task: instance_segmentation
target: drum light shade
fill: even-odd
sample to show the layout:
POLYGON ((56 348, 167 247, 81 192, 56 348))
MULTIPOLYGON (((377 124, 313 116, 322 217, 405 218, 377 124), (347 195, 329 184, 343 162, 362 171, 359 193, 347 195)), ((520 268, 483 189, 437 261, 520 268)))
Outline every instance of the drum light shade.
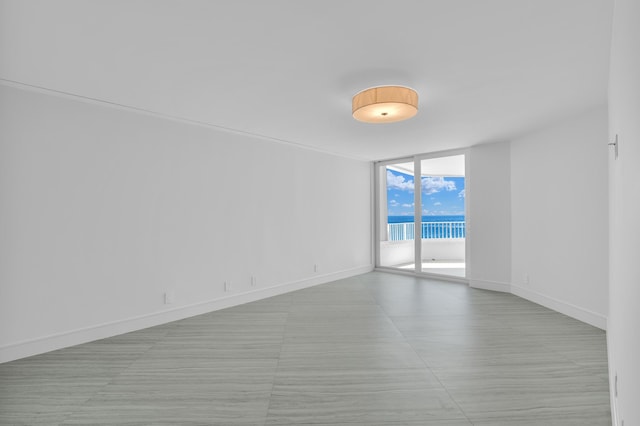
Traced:
POLYGON ((352 104, 352 114, 355 119, 363 122, 372 123, 387 123, 400 121, 408 119, 417 114, 418 97, 417 92, 411 88, 400 86, 382 86, 367 89, 358 93, 353 97, 352 104))

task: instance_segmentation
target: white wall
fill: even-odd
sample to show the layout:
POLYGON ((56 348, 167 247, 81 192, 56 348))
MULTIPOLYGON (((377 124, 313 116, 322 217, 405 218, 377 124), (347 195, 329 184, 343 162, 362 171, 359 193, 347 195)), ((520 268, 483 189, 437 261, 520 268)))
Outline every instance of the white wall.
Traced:
POLYGON ((371 164, 250 137, 90 103, 0 85, 0 321, 0 361, 7 360, 140 328, 297 288, 371 270, 371 164), (175 292, 175 304, 164 305, 164 292, 175 292), (231 291, 225 294, 223 281, 231 282, 231 291), (257 278, 256 287, 250 285, 252 274, 257 278))
POLYGON ((467 161, 469 170, 467 174, 466 199, 470 213, 467 217, 467 242, 469 249, 467 259, 467 276, 472 287, 504 291, 510 291, 511 233, 510 172, 510 143, 492 143, 472 147, 467 161))
POLYGON ((615 391, 615 377, 618 376, 617 397, 612 391, 612 402, 615 426, 623 423, 627 426, 640 424, 640 351, 640 196, 639 192, 640 184, 640 27, 637 22, 640 15, 640 3, 636 0, 616 0, 614 14, 609 93, 609 110, 610 114, 609 141, 614 140, 616 133, 619 138, 619 158, 615 160, 611 152, 609 162, 611 183, 610 188, 610 276, 608 332, 609 360, 609 373, 611 389, 615 391))
POLYGON ((512 292, 597 326, 605 328, 608 305, 608 281, 607 134, 607 110, 604 106, 513 141, 511 146, 512 278, 512 292))

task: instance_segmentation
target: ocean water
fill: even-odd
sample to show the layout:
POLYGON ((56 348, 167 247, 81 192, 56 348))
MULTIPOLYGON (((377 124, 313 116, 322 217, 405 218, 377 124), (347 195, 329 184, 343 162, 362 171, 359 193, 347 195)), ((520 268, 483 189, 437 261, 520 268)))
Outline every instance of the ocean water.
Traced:
MULTIPOLYGON (((422 216, 422 222, 450 222, 465 221, 465 215, 440 216, 430 216, 422 216)), ((409 223, 414 221, 414 216, 388 216, 388 223, 409 223)))

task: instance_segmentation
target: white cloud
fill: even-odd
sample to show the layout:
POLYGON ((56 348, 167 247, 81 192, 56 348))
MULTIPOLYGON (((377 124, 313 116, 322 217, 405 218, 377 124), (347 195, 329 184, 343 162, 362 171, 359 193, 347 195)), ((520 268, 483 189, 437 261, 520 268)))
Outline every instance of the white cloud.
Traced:
POLYGON ((413 203, 409 204, 404 204, 401 206, 407 208, 411 207, 414 207, 415 204, 413 203))
POLYGON ((411 191, 414 190, 414 182, 410 180, 406 180, 403 176, 399 175, 395 175, 390 171, 387 170, 387 189, 392 189, 407 190, 411 191))
POLYGON ((461 190, 458 194, 458 197, 461 198, 465 198, 465 189, 461 190))
POLYGON ((439 206, 443 203, 439 202, 436 202, 432 205, 437 206, 439 206))
POLYGON ((454 181, 448 181, 441 177, 423 177, 422 180, 422 191, 427 195, 439 192, 443 190, 450 191, 456 190, 456 186, 454 181))
POLYGON ((389 205, 393 207, 398 206, 399 204, 396 200, 392 199, 390 200, 389 201, 389 205))

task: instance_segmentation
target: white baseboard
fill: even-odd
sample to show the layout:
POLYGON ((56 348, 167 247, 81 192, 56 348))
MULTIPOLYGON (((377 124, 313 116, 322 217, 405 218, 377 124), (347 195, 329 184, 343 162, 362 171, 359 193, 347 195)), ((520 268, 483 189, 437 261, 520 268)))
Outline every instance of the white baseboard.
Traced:
POLYGON ((502 292, 511 293, 511 284, 503 282, 492 281, 486 280, 481 280, 469 278, 469 286, 473 288, 487 290, 502 292))
POLYGON ((469 286, 473 288, 510 293, 573 318, 598 328, 606 330, 607 324, 607 320, 606 316, 599 314, 566 302, 547 296, 535 291, 514 284, 485 280, 469 279, 469 286))
POLYGON ((373 264, 355 268, 312 277, 297 281, 236 294, 198 303, 162 311, 74 330, 25 341, 10 344, 0 347, 0 363, 6 362, 55 350, 138 330, 218 310, 243 304, 317 285, 366 273, 373 270, 373 264))
POLYGON ((529 289, 515 285, 511 285, 511 293, 517 296, 548 308, 603 330, 607 329, 607 317, 605 316, 588 310, 566 302, 550 297, 529 289))

